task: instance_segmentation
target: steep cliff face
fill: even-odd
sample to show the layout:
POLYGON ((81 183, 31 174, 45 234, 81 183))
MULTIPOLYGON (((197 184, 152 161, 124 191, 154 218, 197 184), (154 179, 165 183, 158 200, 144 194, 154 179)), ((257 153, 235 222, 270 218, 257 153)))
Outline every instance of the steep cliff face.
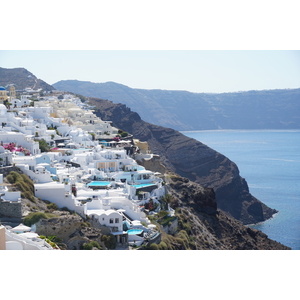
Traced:
POLYGON ((115 126, 132 134, 142 141, 147 141, 153 153, 160 155, 163 164, 167 169, 204 186, 214 189, 216 196, 218 207, 238 220, 246 224, 256 223, 270 218, 277 211, 268 207, 250 194, 247 183, 239 174, 239 170, 235 163, 229 160, 228 158, 194 139, 188 137, 175 130, 151 124, 143 121, 137 113, 133 112, 123 104, 115 104, 109 101, 95 98, 90 98, 90 103, 97 107, 96 113, 101 119, 112 121, 115 126))
MULTIPOLYGON (((260 231, 248 228, 235 219, 229 216, 221 210, 217 209, 217 205, 214 190, 209 188, 205 188, 198 184, 176 174, 168 173, 165 176, 166 187, 168 195, 168 202, 172 208, 176 210, 177 222, 177 229, 173 237, 183 236, 181 232, 185 231, 191 242, 189 245, 190 249, 205 250, 203 249, 226 250, 288 250, 290 248, 268 238, 268 236, 260 231)), ((170 245, 171 236, 162 235, 162 242, 170 245)), ((172 245, 177 249, 183 249, 178 245, 172 245)))

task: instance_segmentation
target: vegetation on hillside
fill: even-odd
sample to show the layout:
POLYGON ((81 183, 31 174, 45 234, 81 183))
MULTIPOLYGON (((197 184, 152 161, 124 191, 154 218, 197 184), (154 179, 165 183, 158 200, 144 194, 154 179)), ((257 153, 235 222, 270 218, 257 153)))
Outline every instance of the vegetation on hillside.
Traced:
POLYGON ((7 176, 6 178, 10 184, 14 185, 17 189, 21 191, 21 196, 22 198, 26 198, 33 202, 37 202, 36 201, 34 194, 34 185, 31 179, 25 174, 19 174, 19 173, 15 171, 11 171, 7 176))
POLYGON ((115 249, 116 247, 116 237, 114 235, 110 234, 108 235, 102 235, 101 237, 101 241, 105 243, 106 248, 111 249, 115 249))
POLYGON ((91 249, 96 248, 100 250, 103 250, 103 247, 96 241, 92 241, 88 243, 84 243, 82 246, 82 250, 93 250, 91 249))
POLYGON ((44 139, 40 139, 42 140, 37 140, 39 144, 39 149, 40 147, 41 152, 48 152, 50 149, 51 148, 48 144, 44 139))
POLYGON ((38 222, 39 220, 44 219, 57 218, 58 216, 54 214, 41 212, 33 212, 35 213, 31 213, 25 217, 23 222, 25 225, 30 226, 38 222))

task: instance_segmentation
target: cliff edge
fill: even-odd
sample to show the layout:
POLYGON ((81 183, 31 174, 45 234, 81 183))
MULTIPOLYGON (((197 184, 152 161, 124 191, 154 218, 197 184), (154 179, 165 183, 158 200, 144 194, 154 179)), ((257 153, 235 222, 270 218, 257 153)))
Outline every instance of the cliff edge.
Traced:
POLYGON ((246 180, 239 175, 239 170, 236 164, 223 155, 212 149, 200 142, 188 137, 173 129, 155 125, 142 120, 138 114, 132 111, 123 104, 116 104, 109 101, 96 98, 89 98, 90 104, 96 106, 95 114, 102 119, 108 121, 112 121, 115 126, 134 135, 134 137, 142 141, 147 141, 153 153, 159 155, 164 166, 170 171, 178 174, 204 186, 204 187, 213 188, 216 196, 218 208, 245 224, 257 223, 271 218, 277 211, 268 207, 249 193, 249 189, 246 180))

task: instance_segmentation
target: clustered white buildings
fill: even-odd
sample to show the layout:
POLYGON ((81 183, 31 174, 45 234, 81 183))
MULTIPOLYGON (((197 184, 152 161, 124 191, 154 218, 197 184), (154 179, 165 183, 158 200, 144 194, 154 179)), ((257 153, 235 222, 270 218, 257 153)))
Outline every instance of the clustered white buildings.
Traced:
MULTIPOLYGON (((157 174, 146 169, 135 161, 132 154, 136 148, 132 139, 126 140, 118 139, 118 129, 112 126, 111 122, 103 121, 94 114, 92 108, 71 94, 62 94, 64 98, 55 96, 48 96, 33 102, 34 107, 24 100, 30 98, 25 95, 9 109, 4 104, 0 104, 0 164, 5 165, 14 164, 18 167, 34 181, 35 196, 56 203, 60 209, 65 207, 76 212, 83 217, 88 217, 99 222, 99 224, 110 228, 111 234, 115 235, 118 243, 126 243, 139 245, 143 243, 145 239, 158 234, 155 229, 155 225, 151 224, 145 212, 145 207, 149 204, 159 207, 159 199, 165 195, 165 190, 162 179, 157 174), (50 147, 49 152, 41 152, 39 140, 45 141, 50 147)), ((9 197, 9 201, 20 201, 20 193, 10 195, 6 189, 2 199, 9 197)), ((151 153, 140 151, 139 156, 147 159, 151 158, 151 153)), ((169 208, 170 215, 175 213, 169 208)), ((10 99, 10 103, 14 103, 15 99, 10 99)))

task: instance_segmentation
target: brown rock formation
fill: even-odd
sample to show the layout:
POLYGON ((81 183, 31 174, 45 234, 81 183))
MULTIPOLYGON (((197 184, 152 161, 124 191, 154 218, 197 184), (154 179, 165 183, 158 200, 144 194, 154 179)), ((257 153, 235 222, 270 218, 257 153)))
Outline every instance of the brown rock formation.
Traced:
POLYGON ((168 174, 166 177, 166 187, 170 197, 170 203, 173 208, 177 210, 177 215, 180 219, 179 223, 184 223, 183 228, 178 228, 188 230, 188 235, 194 240, 195 248, 198 250, 204 249, 225 250, 290 250, 290 248, 268 238, 268 236, 260 231, 253 229, 247 227, 240 222, 229 216, 222 211, 218 210, 213 189, 205 188, 198 184, 175 174, 168 174))

